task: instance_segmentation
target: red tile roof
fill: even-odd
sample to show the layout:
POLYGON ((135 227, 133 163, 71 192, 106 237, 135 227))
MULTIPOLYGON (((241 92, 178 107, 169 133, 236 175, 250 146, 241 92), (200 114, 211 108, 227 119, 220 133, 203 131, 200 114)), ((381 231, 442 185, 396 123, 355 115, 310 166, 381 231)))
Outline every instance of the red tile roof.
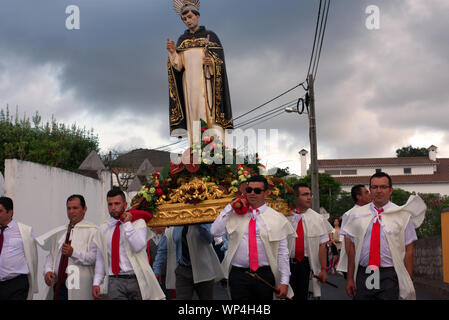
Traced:
POLYGON ((426 157, 398 157, 394 158, 369 158, 347 159, 332 159, 318 160, 318 165, 320 168, 341 167, 355 167, 353 166, 361 167, 359 166, 375 167, 383 165, 389 166, 390 165, 435 165, 439 161, 433 161, 426 157))

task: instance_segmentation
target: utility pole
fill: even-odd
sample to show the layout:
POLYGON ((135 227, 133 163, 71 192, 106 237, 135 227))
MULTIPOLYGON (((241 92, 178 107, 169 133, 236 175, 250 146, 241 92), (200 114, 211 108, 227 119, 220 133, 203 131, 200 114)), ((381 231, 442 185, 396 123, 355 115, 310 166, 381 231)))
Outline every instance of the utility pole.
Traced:
POLYGON ((311 184, 313 197, 312 200, 312 209, 319 213, 320 211, 319 186, 318 166, 317 153, 316 125, 315 118, 315 109, 314 86, 314 82, 313 75, 309 73, 308 80, 309 94, 310 98, 309 119, 309 132, 311 155, 311 184))

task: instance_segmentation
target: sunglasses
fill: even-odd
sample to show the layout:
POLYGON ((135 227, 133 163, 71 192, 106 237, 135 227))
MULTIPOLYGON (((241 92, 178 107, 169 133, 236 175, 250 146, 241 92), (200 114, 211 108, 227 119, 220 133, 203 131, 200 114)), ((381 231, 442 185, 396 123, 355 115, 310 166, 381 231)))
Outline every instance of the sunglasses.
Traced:
POLYGON ((247 187, 246 190, 247 193, 252 193, 253 189, 255 193, 255 194, 259 194, 264 191, 265 191, 265 189, 257 188, 247 187))

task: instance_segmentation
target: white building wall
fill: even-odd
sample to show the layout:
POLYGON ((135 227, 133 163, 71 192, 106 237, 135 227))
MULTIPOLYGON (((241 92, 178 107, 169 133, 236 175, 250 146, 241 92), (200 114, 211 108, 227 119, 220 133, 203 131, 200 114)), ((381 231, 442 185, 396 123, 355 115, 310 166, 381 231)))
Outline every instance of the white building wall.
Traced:
MULTIPOLYGON (((415 184, 395 184, 393 180, 393 188, 399 188, 410 192, 423 193, 432 193, 444 195, 449 195, 449 183, 415 184)), ((342 190, 347 192, 351 192, 352 185, 348 186, 342 186, 342 190)), ((368 182, 366 185, 367 189, 369 187, 368 182)))
POLYGON ((4 178, 1 172, 0 173, 0 196, 3 196, 5 192, 5 187, 4 185, 5 181, 4 183, 4 178))
MULTIPOLYGON (((376 171, 376 169, 380 169, 384 172, 390 175, 404 175, 404 168, 411 168, 411 175, 434 174, 435 167, 431 165, 426 166, 390 166, 368 167, 352 167, 330 168, 320 168, 318 172, 323 173, 327 170, 357 170, 357 176, 369 176, 373 175, 376 171)), ((355 176, 353 175, 339 175, 342 176, 355 176)))
MULTIPOLYGON (((32 227, 34 235, 37 237, 59 226, 68 224, 66 209, 66 199, 73 194, 80 194, 85 197, 87 206, 86 220, 98 225, 105 221, 109 215, 107 210, 106 193, 111 189, 111 178, 109 172, 103 172, 101 181, 61 169, 30 162, 14 160, 5 160, 5 181, 6 195, 14 200, 14 219, 32 227)), ((39 287, 39 293, 35 295, 34 299, 43 299, 45 285, 42 273, 44 261, 47 253, 38 246, 38 257, 39 261, 37 274, 39 287)))

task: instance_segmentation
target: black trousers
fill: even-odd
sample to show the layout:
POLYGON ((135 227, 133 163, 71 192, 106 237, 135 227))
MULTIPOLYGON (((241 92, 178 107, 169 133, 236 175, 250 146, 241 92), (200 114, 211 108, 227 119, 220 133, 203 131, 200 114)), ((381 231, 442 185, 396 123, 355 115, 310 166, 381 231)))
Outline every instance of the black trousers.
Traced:
POLYGON ((294 293, 293 300, 307 300, 308 298, 309 285, 310 273, 310 268, 309 259, 305 256, 301 262, 299 262, 295 259, 290 259, 290 270, 291 274, 290 279, 290 285, 294 293))
MULTIPOLYGON (((229 276, 229 286, 232 300, 261 300, 265 301, 269 300, 273 300, 273 290, 244 272, 246 271, 254 273, 248 268, 241 268, 232 266, 229 276)), ((275 279, 270 267, 267 266, 257 268, 255 273, 272 285, 275 286, 275 279)))
POLYGON ((357 273, 356 282, 356 293, 354 300, 399 300, 399 287, 398 278, 396 273, 393 267, 379 268, 379 287, 375 289, 374 280, 375 274, 371 272, 370 273, 366 273, 367 268, 365 267, 359 266, 357 273), (367 284, 369 285, 367 288, 367 284))
POLYGON ((4 281, 0 281, 0 300, 26 300, 28 295, 29 287, 28 275, 24 274, 11 279, 4 281))
MULTIPOLYGON (((66 286, 65 281, 60 285, 58 296, 53 300, 68 300, 68 290, 66 286)), ((56 293, 56 288, 57 284, 54 284, 53 288, 54 292, 54 296, 56 293)))

